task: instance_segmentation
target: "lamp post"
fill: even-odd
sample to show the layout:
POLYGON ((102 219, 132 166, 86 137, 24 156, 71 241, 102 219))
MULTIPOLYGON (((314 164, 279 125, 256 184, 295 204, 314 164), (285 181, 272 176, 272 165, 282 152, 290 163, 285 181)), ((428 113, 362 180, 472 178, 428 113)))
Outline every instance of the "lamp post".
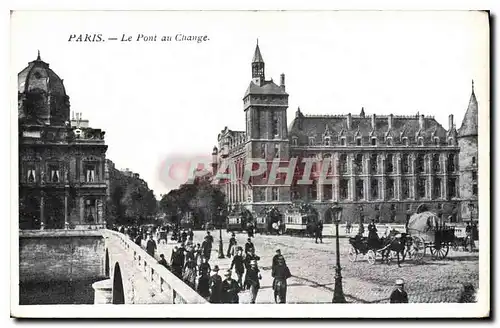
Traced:
POLYGON ((335 203, 330 209, 332 213, 336 229, 336 261, 335 280, 334 293, 332 303, 346 303, 345 297, 343 292, 342 283, 341 269, 340 262, 339 237, 339 224, 341 220, 342 207, 335 203))
POLYGON ((218 212, 219 230, 219 253, 218 257, 219 259, 223 259, 225 258, 224 254, 222 236, 223 210, 221 209, 220 208, 218 212))

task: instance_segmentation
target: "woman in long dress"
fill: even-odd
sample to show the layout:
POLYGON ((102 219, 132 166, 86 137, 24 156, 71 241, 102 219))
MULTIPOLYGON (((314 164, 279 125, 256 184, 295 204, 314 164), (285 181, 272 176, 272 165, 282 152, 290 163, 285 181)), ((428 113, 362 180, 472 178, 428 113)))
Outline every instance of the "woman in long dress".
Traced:
POLYGON ((196 290, 196 283, 197 267, 193 257, 187 257, 187 261, 184 266, 183 275, 183 279, 185 283, 189 285, 192 289, 196 290))
POLYGON ((198 271, 200 276, 198 282, 197 291, 202 297, 207 298, 210 296, 210 291, 209 284, 211 268, 209 263, 208 263, 206 258, 202 258, 202 262, 199 266, 199 270, 198 271))

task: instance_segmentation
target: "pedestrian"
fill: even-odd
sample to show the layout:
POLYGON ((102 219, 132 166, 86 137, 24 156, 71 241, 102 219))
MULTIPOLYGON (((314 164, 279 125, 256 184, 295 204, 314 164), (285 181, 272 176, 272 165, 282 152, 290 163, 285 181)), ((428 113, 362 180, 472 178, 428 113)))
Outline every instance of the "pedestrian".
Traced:
POLYGON ((249 266, 250 268, 251 261, 256 261, 256 262, 260 260, 260 257, 255 254, 255 249, 253 248, 249 250, 249 252, 245 258, 245 262, 247 270, 248 270, 249 266))
POLYGON ((286 265, 284 257, 280 254, 281 255, 277 255, 273 258, 272 277, 274 278, 273 282, 273 286, 275 303, 286 303, 287 285, 287 279, 291 277, 291 273, 287 265, 286 265))
POLYGON ((248 254, 248 253, 250 249, 254 249, 254 244, 252 242, 250 237, 249 239, 248 237, 247 242, 245 245, 245 255, 248 254))
POLYGON ((377 230, 375 223, 375 220, 372 219, 370 224, 368 226, 368 246, 372 248, 377 248, 379 239, 378 237, 377 230))
POLYGON ((158 264, 162 265, 166 268, 168 269, 169 267, 167 261, 165 259, 164 254, 160 254, 160 261, 159 259, 158 264))
POLYGON ((211 236, 210 231, 207 231, 207 233, 205 237, 206 239, 207 237, 207 239, 210 244, 211 245, 212 245, 214 241, 213 236, 211 236))
POLYGON ((247 234, 249 238, 254 237, 254 230, 252 222, 248 222, 247 227, 247 234))
POLYGON ((183 271, 183 275, 182 275, 184 282, 188 285, 194 290, 196 290, 196 284, 197 268, 196 264, 192 258, 188 257, 184 266, 183 271))
POLYGON ((187 240, 187 233, 185 229, 182 231, 181 238, 181 240, 184 244, 187 240))
POLYGON ((137 234, 134 240, 134 243, 138 245, 139 246, 141 246, 142 241, 142 237, 141 234, 137 234))
POLYGON ((157 248, 156 242, 154 241, 153 236, 151 233, 149 236, 148 242, 147 240, 146 250, 149 255, 154 258, 155 251, 157 248))
POLYGON ((362 222, 359 223, 358 235, 363 236, 364 232, 364 226, 362 222))
POLYGON ((193 240, 194 238, 194 233, 192 229, 193 228, 189 228, 188 235, 189 239, 193 240))
POLYGON ((407 293, 404 289, 404 280, 402 279, 397 279, 395 283, 396 287, 392 292, 390 296, 390 303, 408 303, 408 297, 407 293))
POLYGON ((319 237, 321 244, 322 242, 322 238, 323 224, 321 220, 316 224, 315 239, 315 243, 318 243, 318 239, 319 237))
POLYGON ((274 267, 277 265, 278 261, 279 258, 282 257, 281 251, 282 250, 278 249, 277 248, 276 253, 273 257, 272 262, 272 270, 274 270, 274 267))
POLYGON ((186 249, 186 260, 189 259, 190 259, 196 263, 196 259, 194 251, 194 248, 191 246, 187 246, 186 249))
POLYGON ((352 224, 349 220, 348 222, 347 220, 346 225, 347 234, 350 234, 351 233, 352 225, 352 224))
POLYGON ((209 263, 208 263, 206 258, 202 258, 202 262, 199 266, 198 273, 199 271, 199 278, 198 282, 197 291, 202 297, 207 298, 210 296, 210 288, 209 284, 211 268, 209 263))
POLYGON ((239 298, 238 294, 240 290, 240 286, 236 281, 231 278, 231 274, 232 274, 230 270, 228 270, 225 274, 225 279, 222 283, 221 291, 222 293, 222 303, 226 303, 235 304, 239 303, 239 298))
POLYGON ((233 246, 234 248, 236 244, 237 246, 237 243, 234 232, 233 232, 229 241, 229 243, 227 251, 227 257, 230 258, 234 253, 233 246))
POLYGON ((212 247, 212 242, 211 244, 209 236, 205 236, 204 241, 203 241, 201 246, 202 252, 203 257, 207 258, 207 260, 210 260, 212 247))
POLYGON ((250 303, 254 305, 257 295, 258 291, 260 288, 260 284, 259 280, 263 278, 262 277, 258 268, 256 260, 252 260, 251 259, 249 268, 247 270, 245 277, 245 284, 244 282, 245 289, 249 289, 251 294, 251 298, 250 303))
POLYGON ((184 253, 179 247, 175 246, 174 247, 171 257, 171 262, 170 264, 172 273, 178 277, 180 279, 182 276, 182 270, 184 266, 184 253))
POLYGON ((211 303, 221 303, 222 299, 222 279, 218 273, 219 269, 218 265, 215 265, 213 269, 212 270, 212 274, 209 279, 210 294, 209 301, 211 303))
POLYGON ((245 264, 242 252, 241 250, 238 250, 237 254, 234 256, 231 264, 230 271, 234 268, 238 278, 238 283, 241 287, 242 285, 242 279, 245 269, 245 264))

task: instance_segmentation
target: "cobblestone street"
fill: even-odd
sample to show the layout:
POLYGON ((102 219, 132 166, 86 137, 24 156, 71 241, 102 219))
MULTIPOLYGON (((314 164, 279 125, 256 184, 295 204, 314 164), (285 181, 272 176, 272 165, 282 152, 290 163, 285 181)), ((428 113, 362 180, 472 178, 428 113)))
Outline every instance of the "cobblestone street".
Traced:
MULTIPOLYGON (((347 257, 348 247, 348 238, 341 238, 340 243, 343 289, 348 302, 361 303, 387 303, 396 278, 404 278, 410 303, 431 302, 458 302, 464 283, 470 283, 478 288, 478 253, 455 252, 450 249, 448 257, 443 260, 435 260, 428 256, 419 264, 411 260, 406 260, 399 269, 395 259, 389 265, 378 262, 371 266, 363 256, 358 256, 357 262, 350 262, 347 257)), ((262 275, 261 288, 257 297, 257 303, 274 303, 272 287, 271 262, 277 248, 281 249, 293 276, 288 281, 287 303, 330 303, 333 295, 335 268, 335 238, 324 239, 322 244, 315 244, 314 239, 286 236, 257 235, 252 239, 256 249, 256 254, 260 256, 259 266, 262 275)), ((220 275, 230 267, 230 258, 218 259, 219 231, 213 231, 214 241, 210 262, 211 266, 218 264, 221 269, 220 275)), ((158 254, 163 253, 169 262, 171 251, 176 242, 169 240, 167 245, 161 244, 158 248, 158 254)), ((240 233, 235 235, 239 245, 244 246, 248 235, 240 233)), ((205 231, 195 231, 195 243, 202 243, 205 231)), ((227 252, 227 245, 230 235, 223 231, 224 252, 227 252)), ((241 293, 240 303, 248 302, 248 293, 241 293)))

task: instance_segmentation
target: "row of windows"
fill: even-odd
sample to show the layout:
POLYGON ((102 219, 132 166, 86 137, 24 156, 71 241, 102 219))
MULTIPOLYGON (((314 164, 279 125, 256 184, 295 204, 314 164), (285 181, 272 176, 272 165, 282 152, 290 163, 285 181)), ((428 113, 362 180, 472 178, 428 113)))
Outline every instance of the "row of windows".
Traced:
MULTIPOLYGON (((330 146, 334 145, 333 137, 328 136, 324 136, 321 144, 317 144, 316 137, 309 137, 308 142, 309 146, 321 145, 326 146, 330 146)), ((364 145, 362 136, 355 139, 355 146, 365 146, 367 145, 376 146, 378 145, 378 137, 371 137, 369 143, 364 145)), ((396 144, 391 136, 384 138, 385 146, 392 146, 396 144)), ((346 137, 338 137, 338 143, 342 146, 347 146, 348 143, 346 137)), ((424 142, 424 137, 419 137, 416 141, 417 146, 431 145, 424 142)), ((410 146, 410 139, 407 137, 403 137, 401 140, 401 144, 405 146, 410 146)), ((433 140, 432 145, 436 146, 440 145, 440 137, 434 137, 433 140)), ((292 139, 292 146, 298 146, 298 137, 293 136, 292 139)), ((455 145, 455 139, 450 137, 447 142, 448 145, 451 146, 455 145)))
MULTIPOLYGON (((363 154, 355 154, 353 160, 353 172, 359 174, 363 173, 363 154)), ((409 154, 402 154, 401 159, 401 171, 404 173, 410 173, 412 168, 410 156, 409 154)), ((425 158, 423 154, 418 154, 415 159, 415 173, 425 173, 425 158)), ((440 154, 434 154, 431 158, 431 173, 437 173, 442 171, 441 167, 440 154)), ((370 161, 369 172, 376 175, 379 171, 379 166, 378 161, 379 155, 373 154, 369 156, 370 161)), ((447 172, 455 172, 457 169, 457 159, 455 154, 448 154, 447 159, 447 172)), ((348 161, 347 154, 341 154, 339 158, 339 172, 344 174, 348 172, 348 161)), ((386 162, 385 173, 391 173, 395 172, 394 158, 393 154, 388 154, 386 158, 386 162)), ((324 158, 329 158, 331 155, 325 155, 324 158)), ((330 166, 328 173, 332 171, 330 166)))
MULTIPOLYGON (((57 164, 49 164, 47 167, 47 172, 41 172, 38 175, 38 170, 39 170, 35 164, 25 164, 26 174, 26 183, 35 183, 42 179, 46 182, 57 183, 66 181, 62 174, 61 165, 57 164)), ((83 167, 84 179, 85 182, 95 182, 99 180, 97 172, 97 163, 84 163, 83 167)))

